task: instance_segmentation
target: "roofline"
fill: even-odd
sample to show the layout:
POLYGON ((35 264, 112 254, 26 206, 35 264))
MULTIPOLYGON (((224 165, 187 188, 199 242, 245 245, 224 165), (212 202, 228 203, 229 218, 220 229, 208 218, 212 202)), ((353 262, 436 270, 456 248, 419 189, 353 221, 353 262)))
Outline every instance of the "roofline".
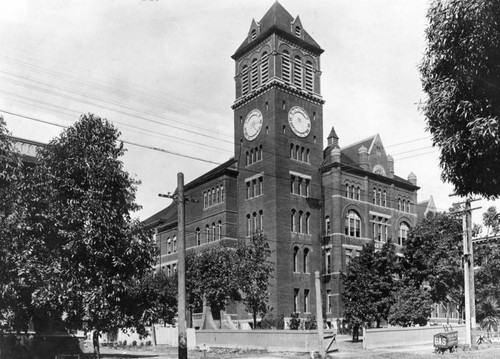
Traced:
POLYGON ((239 170, 228 167, 238 161, 233 157, 210 171, 204 174, 190 182, 184 186, 184 190, 186 191, 190 190, 194 188, 198 185, 207 181, 208 180, 219 177, 222 174, 229 174, 236 175, 239 170))
POLYGON ((8 135, 7 137, 8 137, 14 141, 25 143, 32 145, 38 146, 41 147, 45 147, 49 144, 40 142, 22 138, 8 135))
POLYGON ((331 169, 335 167, 339 167, 343 170, 347 170, 348 172, 352 172, 364 175, 385 183, 390 184, 396 183, 401 185, 401 186, 413 191, 419 190, 421 188, 418 186, 416 186, 408 182, 404 182, 399 180, 395 178, 391 178, 373 173, 369 171, 364 170, 361 168, 337 162, 334 162, 320 168, 320 172, 324 173, 331 169))

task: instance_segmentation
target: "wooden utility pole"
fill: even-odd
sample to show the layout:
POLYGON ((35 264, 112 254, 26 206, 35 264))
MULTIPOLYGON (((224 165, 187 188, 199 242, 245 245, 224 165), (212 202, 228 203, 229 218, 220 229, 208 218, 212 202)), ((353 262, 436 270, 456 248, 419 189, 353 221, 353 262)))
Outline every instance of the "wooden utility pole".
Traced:
POLYGON ((316 299, 317 327, 318 333, 319 353, 321 356, 321 358, 325 358, 326 356, 324 341, 323 317, 322 302, 320 276, 320 272, 315 270, 315 283, 316 299))
POLYGON ((177 190, 173 195, 169 194, 159 194, 160 197, 172 198, 178 204, 178 228, 177 232, 178 240, 178 264, 177 268, 178 276, 178 321, 177 325, 178 333, 178 359, 188 359, 187 348, 187 336, 186 313, 186 285, 185 246, 185 212, 184 179, 183 173, 177 173, 177 190))
POLYGON ((464 274, 465 308, 466 330, 465 345, 471 348, 477 348, 473 331, 476 325, 475 312, 475 299, 474 276, 474 270, 473 247, 472 241, 471 200, 467 199, 465 202, 465 208, 463 212, 463 244, 464 254, 463 258, 464 268, 464 274))
POLYGON ((186 280, 185 276, 186 272, 185 259, 185 213, 184 209, 185 205, 184 196, 184 180, 183 173, 178 173, 177 176, 178 184, 177 188, 178 218, 178 286, 178 359, 187 359, 187 340, 186 317, 186 280))

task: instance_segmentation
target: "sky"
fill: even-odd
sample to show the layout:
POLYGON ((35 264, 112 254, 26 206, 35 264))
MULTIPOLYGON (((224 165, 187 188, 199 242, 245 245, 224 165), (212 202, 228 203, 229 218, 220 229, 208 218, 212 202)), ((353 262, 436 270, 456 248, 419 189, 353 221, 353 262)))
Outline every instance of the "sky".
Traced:
MULTIPOLYGON (((14 136, 47 143, 77 120, 82 113, 93 113, 114 123, 121 132, 127 151, 123 159, 124 169, 141 182, 136 200, 144 208, 135 215, 144 220, 171 203, 169 199, 158 197, 158 193, 172 192, 176 189, 177 172, 183 172, 186 184, 233 156, 233 142, 234 62, 231 57, 247 35, 252 19, 259 21, 276 0, 119 0, 50 0, 40 1, 18 0, 0 0, 0 44, 0 111, 14 136)), ((453 193, 453 186, 442 182, 438 148, 433 148, 419 104, 423 99, 418 68, 424 54, 427 0, 391 0, 279 0, 293 17, 299 15, 304 28, 325 51, 321 57, 321 90, 324 101, 324 142, 333 125, 342 147, 379 133, 388 154, 395 158, 395 173, 404 178, 414 171, 419 185, 418 200, 425 201, 432 195, 438 209, 442 212, 463 199, 448 196, 453 193)), ((496 202, 483 201, 472 204, 482 209, 474 211, 473 221, 481 224, 481 213, 496 202)))

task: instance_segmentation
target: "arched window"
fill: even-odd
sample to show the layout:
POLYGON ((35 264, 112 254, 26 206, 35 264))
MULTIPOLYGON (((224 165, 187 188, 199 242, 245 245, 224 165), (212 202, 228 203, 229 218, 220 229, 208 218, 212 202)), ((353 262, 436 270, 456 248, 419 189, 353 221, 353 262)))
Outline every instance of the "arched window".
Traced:
POLYGON ((355 211, 350 209, 347 213, 345 220, 345 234, 354 237, 360 237, 361 235, 360 230, 361 220, 359 214, 355 211))
POLYGON ((215 197, 215 188, 212 188, 212 205, 215 205, 216 204, 215 197))
POLYGON ((309 273, 309 257, 309 249, 307 248, 306 247, 303 251, 303 272, 305 273, 309 273))
POLYGON ((310 161, 310 150, 308 149, 306 149, 306 157, 305 161, 309 163, 310 161))
POLYGON ((204 204, 204 208, 208 207, 207 194, 207 192, 205 191, 203 192, 204 204))
POLYGON ((177 238, 175 235, 173 238, 173 248, 172 252, 177 252, 177 238))
POLYGON ((307 90, 312 92, 314 88, 314 82, 313 67, 311 62, 307 60, 306 65, 305 85, 306 89, 307 90))
POLYGON ((252 91, 256 89, 258 87, 259 83, 259 74, 258 63, 257 59, 253 59, 251 67, 251 89, 252 91))
POLYGON ((398 240, 398 244, 400 245, 404 245, 405 241, 407 240, 408 234, 408 233, 410 229, 409 225, 405 222, 401 222, 399 227, 398 240))
POLYGON ((259 148, 260 156, 260 160, 263 160, 263 147, 261 144, 259 148))
POLYGON ((355 188, 353 184, 351 187, 350 198, 353 199, 354 199, 355 195, 355 188))
POLYGON ((398 211, 401 211, 401 200, 399 197, 398 202, 398 211))
POLYGON ((251 218, 250 214, 247 214, 247 236, 251 236, 251 218))
POLYGON ((302 87, 302 65, 301 58, 298 56, 297 55, 294 59, 294 85, 299 86, 297 87, 302 87))
POLYGON ((169 236, 167 239, 167 254, 170 254, 171 252, 171 239, 169 236))
POLYGON ((325 218, 325 231, 326 235, 329 235, 331 232, 331 227, 330 218, 331 217, 327 216, 325 218))
POLYGON ((282 54, 282 78, 285 83, 290 84, 291 82, 291 73, 290 56, 287 50, 284 50, 282 54))
POLYGON ((245 95, 248 93, 249 89, 248 67, 245 65, 242 70, 242 94, 245 95))
POLYGON ((212 223, 212 231, 211 240, 214 241, 216 237, 216 227, 215 223, 212 223))
POLYGON ((306 213, 305 222, 305 234, 310 234, 310 213, 308 212, 306 213))
POLYGON ((350 185, 348 184, 346 184, 346 198, 349 198, 350 189, 350 185))
POLYGON ((305 148, 303 147, 301 147, 301 158, 300 158, 302 162, 305 162, 306 160, 305 148))
POLYGON ((219 219, 218 223, 218 227, 217 238, 218 240, 222 239, 222 223, 219 219))
POLYGON ((373 188, 373 204, 376 204, 377 192, 376 188, 373 188))
POLYGON ((291 214, 291 232, 295 233, 296 231, 296 210, 294 209, 292 209, 291 214))
POLYGON ((357 191, 356 198, 358 201, 361 200, 361 188, 359 187, 357 187, 357 191))
POLYGON ((294 146, 293 142, 290 146, 290 158, 294 159, 294 153, 295 155, 294 146))
POLYGON ((220 189, 221 202, 224 202, 224 185, 222 185, 221 184, 220 189))
POLYGON ((250 152, 246 151, 246 164, 247 166, 250 165, 250 158, 249 153, 250 152))
POLYGON ((298 218, 298 233, 303 233, 304 229, 303 224, 303 211, 299 211, 298 218))
POLYGON ((217 204, 220 203, 220 190, 218 186, 216 188, 216 202, 217 204))
POLYGON ((265 84, 268 80, 269 72, 269 60, 267 52, 264 52, 261 59, 261 84, 265 84))
POLYGON ((196 240, 196 245, 199 246, 201 245, 201 241, 200 228, 196 228, 195 236, 196 240))
POLYGON ((293 250, 293 271, 294 273, 298 273, 298 253, 299 249, 298 247, 294 247, 293 250))
POLYGON ((258 217, 256 212, 254 212, 253 215, 253 225, 252 234, 253 234, 257 233, 258 229, 258 217))
POLYGON ((262 233, 263 229, 263 212, 261 209, 259 212, 259 229, 262 233))
POLYGON ((387 193, 384 189, 383 196, 383 204, 381 204, 385 207, 387 207, 387 193))
POLYGON ((206 237, 206 241, 207 243, 210 242, 210 228, 208 224, 207 223, 205 231, 206 237))

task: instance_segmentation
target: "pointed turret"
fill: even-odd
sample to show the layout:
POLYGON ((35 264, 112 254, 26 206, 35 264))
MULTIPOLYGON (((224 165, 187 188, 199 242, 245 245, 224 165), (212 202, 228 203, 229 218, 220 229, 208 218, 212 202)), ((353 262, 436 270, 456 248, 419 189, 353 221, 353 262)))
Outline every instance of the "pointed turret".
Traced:
POLYGON ((338 141, 339 139, 335 131, 333 125, 330 132, 330 133, 327 138, 327 143, 328 147, 339 147, 339 143, 338 141))

